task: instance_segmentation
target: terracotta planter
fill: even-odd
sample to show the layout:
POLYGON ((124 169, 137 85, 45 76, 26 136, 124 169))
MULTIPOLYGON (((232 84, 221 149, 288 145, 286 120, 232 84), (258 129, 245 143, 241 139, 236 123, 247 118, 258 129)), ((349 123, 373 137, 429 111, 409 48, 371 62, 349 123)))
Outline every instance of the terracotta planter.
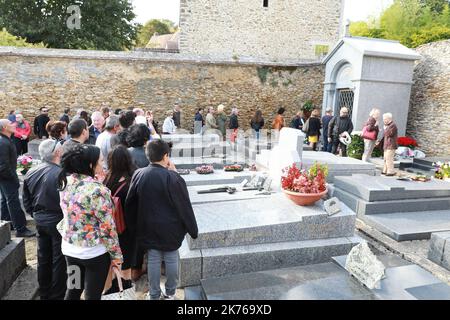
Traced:
POLYGON ((303 206, 308 206, 312 205, 326 195, 328 191, 328 189, 320 193, 312 194, 301 193, 285 190, 281 190, 285 193, 288 198, 298 205, 303 206))

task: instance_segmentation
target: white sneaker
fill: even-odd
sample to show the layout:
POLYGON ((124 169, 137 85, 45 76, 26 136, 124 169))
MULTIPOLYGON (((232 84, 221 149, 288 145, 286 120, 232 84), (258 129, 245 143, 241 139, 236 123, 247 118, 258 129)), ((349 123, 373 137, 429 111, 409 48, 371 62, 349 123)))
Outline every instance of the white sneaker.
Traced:
POLYGON ((173 295, 165 295, 164 293, 162 301, 163 300, 175 300, 175 296, 173 295))
POLYGON ((159 295, 161 296, 157 299, 152 299, 149 292, 148 291, 145 295, 145 300, 161 300, 163 299, 163 295, 159 295))

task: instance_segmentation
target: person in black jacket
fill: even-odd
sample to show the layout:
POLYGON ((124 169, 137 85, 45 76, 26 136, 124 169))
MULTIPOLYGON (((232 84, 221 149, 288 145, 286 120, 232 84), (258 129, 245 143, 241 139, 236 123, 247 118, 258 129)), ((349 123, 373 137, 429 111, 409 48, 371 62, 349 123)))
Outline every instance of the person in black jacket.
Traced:
POLYGON ((332 153, 336 154, 338 150, 338 146, 341 149, 343 158, 347 156, 347 146, 338 140, 345 131, 350 135, 353 130, 353 125, 350 117, 349 116, 349 111, 347 107, 341 108, 339 117, 334 117, 330 122, 328 128, 328 142, 332 144, 332 153))
POLYGON ((101 112, 97 111, 96 111, 92 113, 91 120, 92 120, 92 124, 89 128, 89 137, 87 142, 85 143, 88 144, 95 145, 97 140, 98 136, 102 133, 105 122, 105 120, 101 112))
POLYGON ((37 268, 40 300, 63 300, 66 292, 67 270, 66 262, 61 250, 62 238, 56 227, 63 217, 60 202, 59 192, 57 188, 58 177, 61 171, 59 164, 63 150, 62 146, 62 142, 55 139, 46 139, 39 146, 39 154, 42 160, 40 165, 30 170, 25 176, 23 192, 23 201, 26 212, 33 216, 36 223, 38 247, 38 264, 37 268))
POLYGON ((48 134, 46 130, 46 126, 50 119, 48 116, 48 108, 44 107, 42 107, 41 109, 40 107, 41 114, 34 119, 34 134, 40 139, 44 139, 48 138, 48 134))
POLYGON ((250 124, 251 128, 255 131, 256 137, 258 140, 260 136, 260 131, 264 126, 264 118, 263 118, 261 110, 257 109, 255 113, 251 120, 250 124))
POLYGON ((233 130, 232 134, 231 135, 231 140, 232 142, 236 142, 238 131, 239 126, 238 121, 238 109, 234 107, 232 110, 230 117, 229 129, 233 130))
POLYGON ((65 110, 64 108, 64 114, 61 116, 60 121, 65 122, 66 122, 67 126, 70 122, 70 118, 69 114, 70 112, 70 108, 66 108, 65 110))
POLYGON ((11 140, 11 135, 15 132, 15 128, 9 120, 5 119, 0 119, 0 180, 1 210, 0 220, 7 221, 12 221, 12 225, 16 232, 16 237, 31 237, 36 234, 26 227, 26 219, 19 200, 19 192, 20 182, 16 172, 17 166, 17 156, 15 144, 11 140))
POLYGON ((320 116, 320 112, 317 108, 312 111, 311 117, 307 120, 309 122, 308 127, 307 134, 308 140, 310 143, 311 148, 312 146, 313 151, 317 151, 317 146, 319 141, 321 125, 320 116))
POLYGON ((151 163, 148 167, 136 171, 132 178, 126 201, 125 209, 131 220, 126 222, 128 227, 134 226, 138 245, 139 247, 148 251, 148 272, 150 292, 150 299, 160 299, 161 293, 160 285, 161 261, 165 261, 166 274, 165 293, 162 293, 166 299, 172 299, 175 294, 178 280, 178 251, 187 232, 195 240, 198 235, 198 228, 185 181, 181 177, 176 171, 175 167, 169 158, 170 149, 169 144, 161 140, 154 140, 147 144, 147 155, 151 163))

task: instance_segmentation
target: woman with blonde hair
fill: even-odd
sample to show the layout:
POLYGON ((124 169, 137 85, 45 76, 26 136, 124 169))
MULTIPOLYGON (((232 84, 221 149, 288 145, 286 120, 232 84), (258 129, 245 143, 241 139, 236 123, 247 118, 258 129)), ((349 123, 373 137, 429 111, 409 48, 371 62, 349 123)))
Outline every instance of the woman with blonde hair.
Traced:
POLYGON ((317 147, 319 139, 320 133, 320 129, 322 128, 321 123, 320 116, 320 112, 318 109, 314 109, 311 114, 311 117, 307 120, 308 124, 309 125, 304 125, 307 126, 307 131, 306 131, 311 148, 312 147, 313 151, 317 151, 317 147))
POLYGON ((217 108, 217 120, 218 130, 221 132, 223 140, 225 141, 226 137, 226 123, 228 119, 228 118, 225 113, 225 106, 222 104, 220 104, 217 108))
POLYGON ((362 137, 364 140, 364 152, 362 158, 363 161, 368 162, 370 158, 375 147, 379 131, 378 121, 380 114, 380 110, 374 107, 369 114, 368 120, 365 124, 362 131, 362 137))

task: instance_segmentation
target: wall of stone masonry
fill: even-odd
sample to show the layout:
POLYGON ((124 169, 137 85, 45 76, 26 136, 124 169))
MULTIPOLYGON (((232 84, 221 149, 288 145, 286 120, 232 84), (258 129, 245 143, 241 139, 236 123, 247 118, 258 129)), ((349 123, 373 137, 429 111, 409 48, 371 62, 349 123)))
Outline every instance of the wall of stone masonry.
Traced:
POLYGON ((172 109, 175 102, 179 102, 183 111, 182 126, 189 131, 193 126, 193 118, 197 108, 226 104, 228 113, 235 104, 240 110, 240 125, 247 129, 251 118, 257 108, 261 108, 269 126, 279 106, 287 108, 287 121, 308 100, 312 100, 315 105, 321 106, 324 74, 324 67, 319 64, 287 65, 263 65, 253 62, 248 63, 224 61, 220 62, 180 55, 165 55, 137 52, 115 52, 37 49, 28 49, 0 47, 0 116, 5 117, 8 111, 18 109, 23 111, 25 118, 31 121, 39 113, 38 109, 43 106, 49 106, 51 118, 59 118, 65 107, 71 107, 73 115, 76 109, 82 107, 91 111, 107 105, 114 109, 140 107, 153 110, 156 119, 162 123, 166 111, 172 109))
POLYGON ((180 52, 191 54, 204 54, 219 58, 231 58, 240 59, 247 56, 257 57, 275 62, 298 61, 302 59, 310 59, 317 60, 315 52, 315 45, 328 45, 331 50, 343 34, 342 15, 344 7, 343 0, 268 0, 268 8, 263 7, 263 0, 236 0, 230 1, 208 0, 180 0, 180 52))
POLYGON ((427 155, 434 156, 450 156, 450 40, 445 40, 424 45, 417 48, 417 52, 423 56, 422 60, 418 62, 415 68, 412 89, 407 129, 407 135, 411 136, 417 139, 420 147, 427 155))

